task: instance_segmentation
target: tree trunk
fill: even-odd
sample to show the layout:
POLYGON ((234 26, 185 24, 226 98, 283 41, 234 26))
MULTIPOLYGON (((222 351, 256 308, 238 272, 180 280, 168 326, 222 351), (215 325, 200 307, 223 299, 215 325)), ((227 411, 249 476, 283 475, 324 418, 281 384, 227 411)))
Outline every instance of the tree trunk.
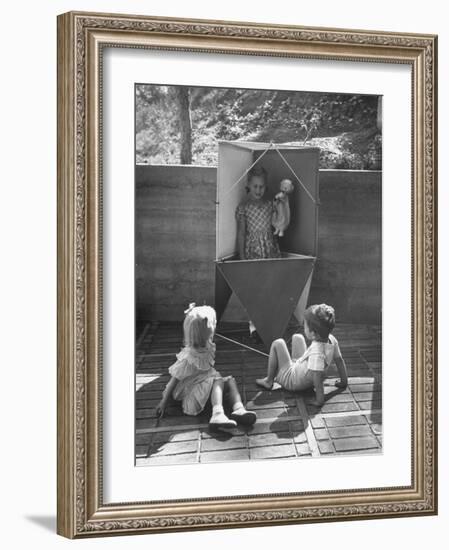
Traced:
POLYGON ((192 164, 192 139, 190 107, 190 96, 188 87, 180 86, 176 86, 176 94, 178 106, 178 112, 180 128, 180 142, 181 144, 180 159, 181 164, 192 164))
POLYGON ((377 109, 377 119, 376 121, 377 125, 377 129, 380 131, 382 131, 382 96, 379 96, 378 98, 377 109))

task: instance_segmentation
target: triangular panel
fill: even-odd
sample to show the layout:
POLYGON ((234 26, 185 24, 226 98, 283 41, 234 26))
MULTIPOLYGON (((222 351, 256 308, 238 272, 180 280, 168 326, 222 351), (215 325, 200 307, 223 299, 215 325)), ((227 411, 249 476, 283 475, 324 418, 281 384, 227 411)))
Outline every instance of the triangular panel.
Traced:
POLYGON ((312 270, 301 295, 294 313, 294 315, 298 322, 302 325, 304 321, 304 312, 307 306, 310 290, 313 273, 313 270, 312 270))
POLYGON ((216 201, 217 205, 216 214, 216 259, 222 259, 236 254, 237 230, 237 225, 235 221, 235 211, 238 204, 244 200, 246 193, 245 187, 246 183, 246 179, 245 172, 253 161, 253 155, 252 151, 242 147, 237 147, 229 143, 224 142, 219 144, 219 160, 217 172, 217 190, 216 201))
POLYGON ((217 267, 239 299, 256 328, 266 347, 269 348, 273 340, 283 336, 289 321, 298 304, 299 299, 313 269, 315 258, 302 256, 279 259, 247 260, 243 261, 216 262, 217 267))
POLYGON ((217 316, 217 321, 220 320, 225 310, 230 298, 232 294, 232 290, 228 284, 226 280, 216 265, 215 274, 215 308, 217 316))

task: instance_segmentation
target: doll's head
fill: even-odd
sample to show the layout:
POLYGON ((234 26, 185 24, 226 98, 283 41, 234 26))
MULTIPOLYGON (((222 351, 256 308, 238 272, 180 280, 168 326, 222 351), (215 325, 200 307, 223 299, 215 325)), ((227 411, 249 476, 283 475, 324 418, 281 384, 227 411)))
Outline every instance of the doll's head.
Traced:
POLYGON ((293 182, 289 179, 283 179, 280 183, 280 191, 286 194, 290 194, 294 189, 293 182))
POLYGON ((305 325, 305 331, 307 339, 326 341, 335 326, 335 311, 333 307, 326 304, 321 304, 317 305, 312 305, 307 308, 304 313, 305 325))
POLYGON ((209 306, 200 306, 196 307, 194 303, 190 303, 189 307, 184 313, 186 314, 183 325, 184 335, 184 345, 196 348, 204 348, 208 342, 211 341, 214 335, 216 324, 216 314, 214 309, 209 306))
POLYGON ((256 200, 262 199, 265 193, 266 186, 267 174, 266 170, 261 166, 255 165, 248 173, 248 177, 247 190, 250 197, 256 200))

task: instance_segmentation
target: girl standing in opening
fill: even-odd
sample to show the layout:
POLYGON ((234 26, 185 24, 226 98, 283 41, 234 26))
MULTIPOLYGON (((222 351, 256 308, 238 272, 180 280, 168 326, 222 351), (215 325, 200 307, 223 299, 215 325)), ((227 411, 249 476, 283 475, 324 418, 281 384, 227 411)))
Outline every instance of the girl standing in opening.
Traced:
POLYGON ((255 166, 248 173, 247 198, 237 206, 236 212, 237 226, 237 247, 240 260, 260 259, 269 258, 278 258, 281 256, 277 240, 273 234, 272 220, 274 209, 272 201, 265 197, 267 173, 263 167, 259 166, 255 166))
MULTIPOLYGON (((246 260, 276 258, 280 258, 281 254, 277 240, 273 233, 272 221, 274 210, 273 202, 265 197, 267 173, 263 167, 257 165, 248 172, 247 198, 237 206, 236 212, 237 226, 237 249, 240 260, 246 260)), ((260 341, 253 323, 249 321, 250 336, 253 341, 260 341)))
POLYGON ((270 391, 275 381, 288 391, 299 391, 314 387, 316 397, 312 404, 322 406, 324 402, 324 390, 323 383, 329 366, 334 360, 337 367, 340 378, 336 383, 336 387, 343 388, 347 387, 347 370, 336 339, 331 333, 335 325, 335 311, 331 306, 324 304, 310 306, 304 313, 304 331, 307 339, 311 340, 311 345, 307 348, 304 337, 299 334, 293 334, 291 358, 284 339, 279 339, 274 341, 271 346, 268 362, 266 378, 256 380, 256 384, 270 391))
POLYGON ((229 428, 236 427, 238 422, 244 425, 253 425, 257 418, 255 413, 244 408, 235 380, 232 376, 223 377, 214 369, 215 359, 215 345, 213 341, 216 324, 216 314, 214 309, 208 306, 197 307, 192 303, 185 312, 186 316, 183 324, 184 338, 184 346, 176 356, 178 360, 168 369, 171 377, 163 393, 162 398, 156 409, 158 415, 163 416, 170 396, 182 402, 183 413, 195 416, 202 412, 210 398, 212 406, 212 414, 209 424, 210 428, 229 428), (224 412, 223 401, 224 395, 228 398, 232 411, 229 419, 224 412))

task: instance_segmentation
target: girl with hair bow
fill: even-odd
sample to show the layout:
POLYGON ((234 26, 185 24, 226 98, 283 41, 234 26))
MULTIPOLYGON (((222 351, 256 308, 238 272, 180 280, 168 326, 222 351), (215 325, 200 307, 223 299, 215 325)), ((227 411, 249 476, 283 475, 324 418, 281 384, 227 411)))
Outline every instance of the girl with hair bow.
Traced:
POLYGON ((184 339, 184 346, 176 356, 177 361, 169 367, 170 379, 163 393, 162 398, 156 409, 157 414, 162 417, 170 397, 182 402, 182 407, 185 414, 195 416, 202 412, 209 400, 212 406, 212 415, 209 422, 209 427, 213 429, 237 427, 237 423, 245 425, 253 425, 257 418, 256 413, 245 409, 235 380, 232 376, 224 377, 214 368, 215 360, 215 345, 213 341, 216 324, 216 312, 211 306, 197 306, 192 302, 186 311, 183 325, 184 339), (223 406, 226 397, 232 410, 229 417, 225 414, 223 406))

